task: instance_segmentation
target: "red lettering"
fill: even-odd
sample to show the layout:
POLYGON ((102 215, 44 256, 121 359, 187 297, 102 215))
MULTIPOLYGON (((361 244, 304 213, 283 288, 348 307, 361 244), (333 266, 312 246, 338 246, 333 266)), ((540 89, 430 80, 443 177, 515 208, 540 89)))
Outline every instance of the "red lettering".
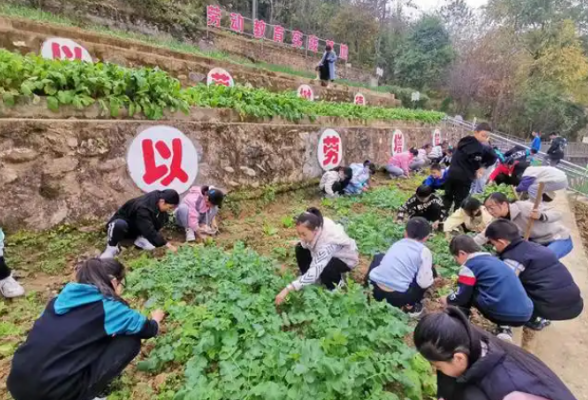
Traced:
POLYGON ((333 136, 326 136, 323 141, 323 155, 324 153, 323 167, 331 164, 338 164, 339 162, 340 142, 340 138, 333 136))
POLYGON ((297 48, 301 48, 303 45, 303 33, 299 31, 293 31, 292 34, 292 46, 297 48))
POLYGON ((145 173, 143 177, 144 182, 149 185, 155 182, 163 177, 167 173, 168 169, 166 165, 157 166, 155 159, 155 153, 152 139, 147 139, 142 142, 142 149, 145 168, 145 173))
POLYGON ((222 11, 221 10, 219 6, 213 5, 208 5, 207 8, 207 25, 210 26, 214 26, 220 28, 221 24, 222 11))
POLYGON ((180 182, 185 183, 188 181, 188 174, 181 168, 183 156, 182 142, 181 139, 177 138, 172 140, 172 146, 173 156, 170 167, 169 174, 161 182, 162 185, 167 186, 173 182, 173 180, 178 179, 180 182))
POLYGON ((162 186, 168 186, 176 179, 183 183, 188 182, 188 174, 182 168, 183 152, 181 139, 177 138, 172 140, 172 147, 171 151, 165 142, 159 141, 154 145, 152 139, 145 139, 142 143, 142 148, 145 170, 143 177, 144 182, 149 185, 154 183, 161 179, 162 186), (156 165, 156 149, 161 157, 167 160, 171 157, 171 162, 169 167, 166 165, 156 165))
POLYGON ((282 26, 276 25, 275 27, 274 25, 273 36, 273 41, 281 43, 283 43, 284 39, 284 29, 282 26))
POLYGON ((61 59, 61 49, 59 44, 55 42, 53 42, 51 46, 53 59, 61 59))
POLYGON ((319 43, 318 37, 312 35, 308 37, 307 44, 308 50, 310 50, 314 52, 317 52, 318 50, 318 41, 319 43))

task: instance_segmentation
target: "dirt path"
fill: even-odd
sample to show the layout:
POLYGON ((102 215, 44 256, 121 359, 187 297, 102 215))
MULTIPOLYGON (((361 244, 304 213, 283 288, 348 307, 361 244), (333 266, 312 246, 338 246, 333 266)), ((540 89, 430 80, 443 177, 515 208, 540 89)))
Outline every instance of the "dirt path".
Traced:
MULTIPOLYGON (((560 378, 566 383, 578 400, 588 400, 588 373, 583 369, 588 358, 588 312, 585 305, 585 310, 579 318, 571 321, 553 322, 551 326, 544 331, 537 334, 529 349, 557 373, 560 378)), ((574 250, 562 260, 569 269, 582 292, 586 303, 588 296, 588 265, 582 241, 575 217, 571 200, 560 192, 555 201, 555 207, 563 213, 563 223, 570 229, 574 243, 574 250)))

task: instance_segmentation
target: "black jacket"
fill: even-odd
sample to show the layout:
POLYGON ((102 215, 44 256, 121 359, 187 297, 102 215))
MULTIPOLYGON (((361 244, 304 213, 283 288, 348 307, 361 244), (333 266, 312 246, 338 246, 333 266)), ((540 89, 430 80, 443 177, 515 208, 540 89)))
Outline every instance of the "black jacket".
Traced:
POLYGON ((167 242, 159 232, 168 221, 168 214, 159 210, 158 203, 162 197, 160 191, 155 191, 137 198, 127 201, 114 215, 109 222, 110 223, 118 219, 121 219, 127 222, 129 226, 129 237, 135 238, 139 236, 143 236, 152 244, 157 247, 165 246, 167 242))
POLYGON ((497 157, 492 148, 481 143, 474 136, 467 136, 460 140, 454 153, 451 162, 448 175, 449 179, 467 182, 473 182, 476 178, 476 171, 480 169, 489 167, 496 162, 497 157))
POLYGON ((519 392, 526 393, 552 400, 577 400, 565 385, 546 365, 533 355, 511 344, 498 342, 499 339, 484 339, 488 346, 486 354, 473 363, 464 374, 455 380, 438 373, 438 397, 444 396, 444 400, 503 400, 505 396, 513 392, 519 392))
POLYGON ((566 320, 576 318, 583 311, 583 300, 579 289, 565 265, 561 263, 550 249, 541 245, 520 239, 512 243, 500 254, 500 258, 507 264, 520 272, 519 277, 529 297, 533 301, 535 315, 552 320, 566 320))
POLYGON ((552 140, 551 145, 547 152, 548 155, 553 159, 563 159, 564 157, 564 150, 567 144, 567 142, 565 138, 561 137, 556 137, 556 138, 552 140))

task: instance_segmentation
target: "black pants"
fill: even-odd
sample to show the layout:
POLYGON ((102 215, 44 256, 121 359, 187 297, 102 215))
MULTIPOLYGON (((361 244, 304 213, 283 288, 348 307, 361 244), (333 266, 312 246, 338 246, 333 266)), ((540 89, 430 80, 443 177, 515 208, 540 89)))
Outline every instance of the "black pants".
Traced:
POLYGON ((382 290, 375 282, 369 280, 369 275, 372 270, 380 265, 381 262, 384 257, 384 254, 377 254, 370 265, 366 278, 366 281, 373 285, 373 292, 374 298, 378 301, 386 300, 391 305, 398 308, 402 308, 406 306, 412 306, 417 303, 421 302, 424 296, 426 289, 422 289, 416 282, 416 276, 406 292, 390 292, 382 290))
POLYGON ((508 185, 515 185, 516 179, 517 178, 504 174, 501 174, 497 175, 494 181, 497 185, 505 184, 508 185))
POLYGON ((0 280, 2 280, 9 277, 11 273, 11 272, 10 268, 6 265, 5 260, 3 256, 0 256, 0 280))
POLYGON ((469 317, 472 307, 476 308, 486 319, 495 324, 499 326, 503 326, 518 327, 525 325, 529 320, 521 321, 505 321, 489 312, 478 304, 473 297, 471 303, 467 305, 458 307, 465 315, 469 317))
POLYGON ((126 239, 137 239, 129 237, 129 227, 126 221, 121 219, 117 219, 108 224, 107 228, 108 242, 108 246, 117 246, 121 242, 126 239))
POLYGON ((336 182, 334 183, 332 188, 333 192, 340 194, 338 195, 342 195, 344 194, 344 190, 350 182, 351 180, 351 178, 346 178, 345 180, 336 182))
MULTIPOLYGON (((330 290, 334 290, 341 281, 344 273, 349 272, 350 268, 344 262, 337 258, 332 258, 327 265, 321 274, 320 277, 321 282, 330 290)), ((309 270, 312 260, 310 250, 303 248, 299 243, 295 249, 297 263, 302 274, 304 274, 309 270)))
POLYGON ((472 183, 471 181, 456 180, 455 178, 449 178, 445 184, 445 193, 443 199, 444 206, 449 216, 450 211, 451 213, 452 206, 455 206, 455 210, 459 209, 464 201, 469 195, 472 183))
POLYGON ((422 217, 429 221, 430 222, 435 222, 440 220, 442 215, 442 211, 443 211, 441 206, 437 204, 431 204, 429 207, 421 211, 417 211, 412 217, 422 217))
POLYGON ((91 400, 100 395, 114 379, 121 375, 123 371, 140 352, 141 340, 136 336, 121 335, 110 339, 110 343, 95 362, 75 376, 71 376, 72 386, 76 391, 62 386, 56 389, 51 393, 43 393, 41 388, 28 387, 25 382, 12 382, 9 376, 7 384, 9 390, 15 400, 91 400))

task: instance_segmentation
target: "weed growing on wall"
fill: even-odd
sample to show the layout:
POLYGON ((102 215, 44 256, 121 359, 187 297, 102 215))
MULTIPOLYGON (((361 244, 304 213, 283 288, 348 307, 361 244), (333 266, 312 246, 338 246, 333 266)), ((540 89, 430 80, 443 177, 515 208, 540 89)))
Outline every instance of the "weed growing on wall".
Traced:
POLYGON ((237 243, 231 253, 212 247, 186 248, 160 262, 151 261, 139 266, 128 277, 130 293, 147 300, 146 307, 163 305, 169 316, 167 333, 156 339, 155 347, 147 359, 138 364, 140 370, 155 373, 185 365, 184 378, 174 389, 174 399, 347 399, 419 399, 434 392, 429 368, 404 342, 404 337, 410 332, 405 315, 385 303, 370 301, 361 286, 351 281, 345 290, 330 292, 317 287, 310 287, 289 297, 285 305, 277 311, 273 303, 274 296, 294 277, 276 275, 274 263, 237 243), (385 390, 394 387, 394 393, 385 390))

